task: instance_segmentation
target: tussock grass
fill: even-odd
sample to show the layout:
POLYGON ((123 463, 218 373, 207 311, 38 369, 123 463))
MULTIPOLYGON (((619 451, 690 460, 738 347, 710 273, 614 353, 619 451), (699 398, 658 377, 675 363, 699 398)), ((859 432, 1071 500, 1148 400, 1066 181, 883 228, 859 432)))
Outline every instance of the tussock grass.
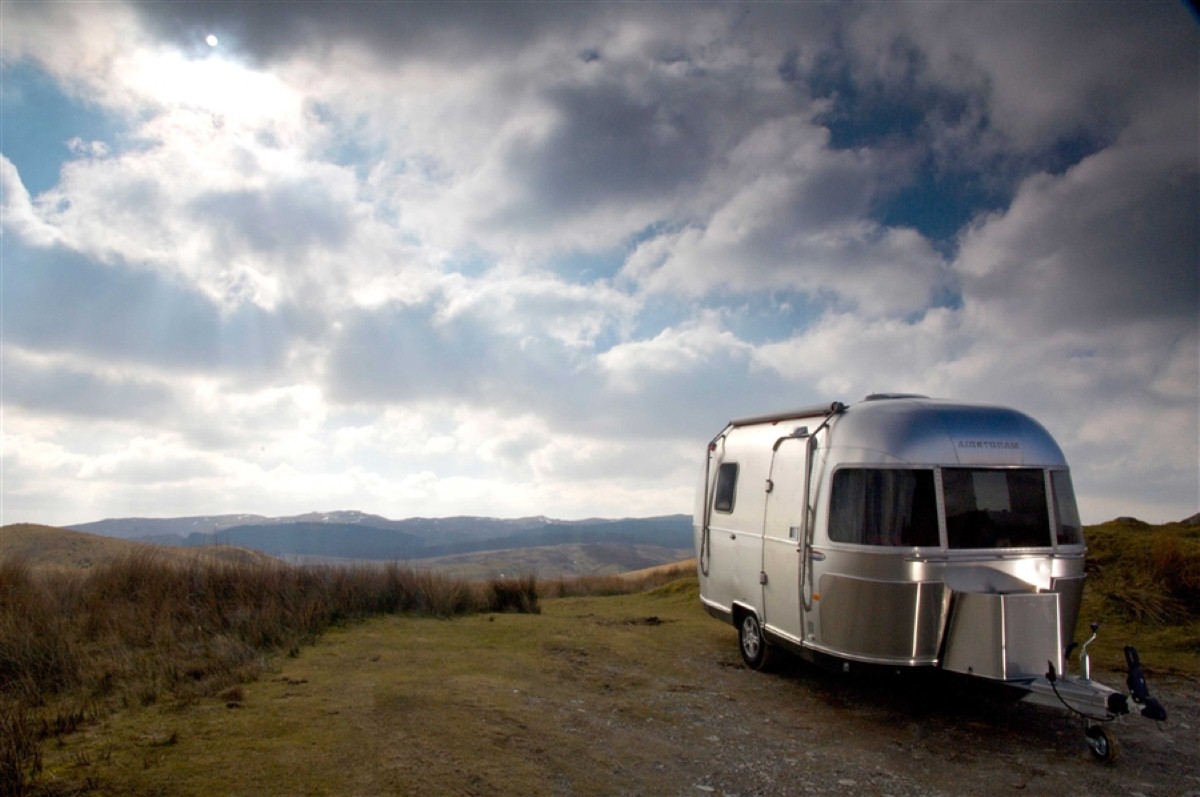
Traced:
POLYGON ((1076 638, 1086 638, 1087 623, 1100 622, 1102 627, 1093 652, 1100 665, 1114 670, 1124 670, 1122 646, 1132 644, 1139 648, 1147 668, 1194 675, 1200 648, 1200 526, 1176 523, 1153 526, 1127 517, 1084 529, 1089 550, 1086 585, 1076 638))
POLYGON ((532 577, 478 584, 391 564, 381 567, 295 567, 280 563, 218 563, 197 560, 183 563, 158 556, 151 549, 84 571, 36 570, 13 558, 0 563, 0 771, 0 796, 27 794, 40 769, 39 743, 72 732, 80 725, 125 705, 150 705, 162 700, 183 701, 214 695, 262 674, 272 653, 292 654, 333 625, 380 614, 401 613, 445 617, 488 611, 538 612, 538 586, 532 577))
POLYGON ((495 612, 515 611, 522 613, 540 613, 538 586, 536 579, 532 575, 519 578, 505 578, 493 580, 490 585, 490 599, 489 610, 495 612))
POLYGON ((36 724, 29 718, 27 709, 19 703, 0 702, 0 795, 21 795, 34 778, 41 772, 42 764, 39 735, 36 730, 36 724))
POLYGON ((1103 598, 1115 619, 1161 625, 1200 618, 1200 529, 1191 529, 1173 524, 1166 526, 1151 526, 1132 520, 1118 520, 1091 529, 1088 538, 1092 551, 1089 561, 1089 577, 1095 580, 1097 594, 1103 598))

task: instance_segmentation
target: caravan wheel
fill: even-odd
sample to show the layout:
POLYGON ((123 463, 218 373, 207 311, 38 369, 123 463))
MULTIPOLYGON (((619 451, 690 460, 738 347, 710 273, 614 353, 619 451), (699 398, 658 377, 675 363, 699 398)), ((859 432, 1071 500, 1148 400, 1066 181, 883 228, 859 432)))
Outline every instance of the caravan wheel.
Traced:
POLYGON ((1120 749, 1116 738, 1105 726, 1093 725, 1086 729, 1086 737, 1090 752, 1096 760, 1104 763, 1111 764, 1119 757, 1120 749))
POLYGON ((748 667, 755 670, 764 670, 768 668, 771 660, 771 649, 764 636, 757 616, 752 612, 745 612, 738 626, 739 632, 739 644, 743 659, 748 667))

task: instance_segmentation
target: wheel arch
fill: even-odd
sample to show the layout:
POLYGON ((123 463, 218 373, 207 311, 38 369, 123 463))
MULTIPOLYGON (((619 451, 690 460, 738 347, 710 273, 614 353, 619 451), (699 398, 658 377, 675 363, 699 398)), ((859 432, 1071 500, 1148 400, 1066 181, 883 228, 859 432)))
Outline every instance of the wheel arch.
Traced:
POLYGON ((763 618, 761 612, 756 608, 745 603, 734 601, 731 606, 730 617, 731 623, 735 628, 739 626, 743 619, 748 614, 753 614, 758 619, 760 626, 763 624, 763 618))

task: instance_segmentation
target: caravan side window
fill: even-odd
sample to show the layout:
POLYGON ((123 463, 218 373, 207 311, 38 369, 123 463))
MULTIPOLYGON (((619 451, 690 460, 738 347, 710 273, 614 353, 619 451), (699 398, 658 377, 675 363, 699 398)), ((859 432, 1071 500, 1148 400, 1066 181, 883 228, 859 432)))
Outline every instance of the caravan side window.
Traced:
POLYGON ((867 545, 909 547, 926 546, 935 547, 940 544, 933 470, 919 469, 842 468, 835 472, 833 479, 828 530, 831 541, 867 545))
POLYGON ((1058 521, 1057 541, 1058 545, 1079 545, 1083 543, 1082 527, 1077 508, 1076 501, 1069 472, 1065 471, 1052 471, 1051 476, 1054 504, 1058 521))
POLYGON ((719 466, 713 504, 714 511, 726 513, 732 512, 734 504, 738 471, 738 465, 734 463, 724 463, 719 466))

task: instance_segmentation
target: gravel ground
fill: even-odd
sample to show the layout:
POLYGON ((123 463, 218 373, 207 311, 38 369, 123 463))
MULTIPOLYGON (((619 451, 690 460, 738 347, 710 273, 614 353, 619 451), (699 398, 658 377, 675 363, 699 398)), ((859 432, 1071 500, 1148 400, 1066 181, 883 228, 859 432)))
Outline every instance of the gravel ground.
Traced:
MULTIPOLYGON (((551 651, 560 661, 554 677, 531 690, 545 701, 536 708, 556 710, 559 731, 585 736, 602 756, 574 762, 562 771, 553 794, 586 794, 602 767, 609 768, 604 794, 669 794, 735 797, 836 794, 911 797, 934 795, 1129 795, 1133 797, 1200 797, 1200 681, 1150 675, 1150 687, 1170 713, 1162 724, 1131 713, 1108 726, 1118 740, 1120 754, 1114 763, 1097 762, 1086 745, 1082 721, 1065 711, 1024 703, 982 681, 935 671, 897 673, 888 671, 832 672, 785 655, 773 672, 754 672, 741 663, 734 629, 703 618, 715 626, 681 629, 704 641, 685 649, 670 625, 631 627, 646 661, 615 656, 598 648, 551 651), (554 682, 571 687, 561 692, 554 682)), ((1115 688, 1123 686, 1123 673, 1093 672, 1094 678, 1115 688)))
MULTIPOLYGON (((1084 742, 1082 722, 1061 711, 1020 703, 971 683, 931 674, 926 677, 829 673, 801 662, 788 661, 775 673, 758 673, 741 666, 734 653, 718 662, 690 661, 689 667, 706 674, 703 687, 666 693, 662 700, 679 721, 663 732, 679 746, 681 781, 691 781, 678 792, 727 796, 821 794, 906 795, 1145 795, 1200 796, 1200 684, 1182 679, 1154 678, 1152 688, 1169 709, 1169 721, 1159 724, 1131 714, 1111 726, 1120 744, 1120 756, 1112 765, 1095 761, 1084 742)), ((1121 675, 1102 672, 1095 677, 1115 687, 1122 683, 1121 675)))

